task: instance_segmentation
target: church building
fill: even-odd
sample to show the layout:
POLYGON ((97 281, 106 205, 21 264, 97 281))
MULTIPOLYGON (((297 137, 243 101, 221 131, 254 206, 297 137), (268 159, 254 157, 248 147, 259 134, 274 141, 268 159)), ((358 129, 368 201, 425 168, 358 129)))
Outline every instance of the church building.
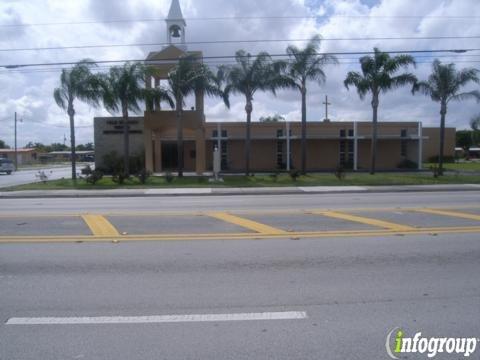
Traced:
MULTIPOLYGON (((200 175, 212 171, 214 148, 221 149, 221 172, 242 173, 245 169, 245 137, 246 133, 245 112, 235 114, 238 120, 234 122, 209 122, 204 113, 204 94, 198 91, 183 112, 184 156, 184 171, 200 175)), ((307 171, 332 171, 340 164, 359 171, 368 169, 370 164, 371 122, 332 122, 327 119, 307 122, 307 171)), ((160 103, 155 103, 141 116, 132 116, 129 123, 131 156, 144 156, 146 169, 154 173, 173 172, 177 170, 178 153, 176 138, 176 112, 168 108, 163 109, 160 103)), ((438 154, 439 142, 439 128, 423 128, 421 121, 399 121, 397 122, 379 122, 378 127, 378 145, 377 170, 395 170, 408 164, 415 164, 420 170, 423 162, 438 154)), ((251 172, 271 172, 301 168, 301 125, 299 120, 294 122, 251 122, 251 172)), ((186 23, 178 0, 172 0, 166 23, 167 46, 157 52, 149 53, 145 62, 158 68, 155 77, 147 79, 146 87, 159 86, 176 64, 178 59, 187 55, 197 57, 200 62, 203 56, 202 51, 191 51, 186 44, 186 23)), ((116 152, 120 157, 123 153, 123 121, 121 117, 94 118, 95 148, 96 167, 102 167, 105 155, 116 152)), ((455 128, 446 128, 445 156, 453 156, 455 148, 455 128)))

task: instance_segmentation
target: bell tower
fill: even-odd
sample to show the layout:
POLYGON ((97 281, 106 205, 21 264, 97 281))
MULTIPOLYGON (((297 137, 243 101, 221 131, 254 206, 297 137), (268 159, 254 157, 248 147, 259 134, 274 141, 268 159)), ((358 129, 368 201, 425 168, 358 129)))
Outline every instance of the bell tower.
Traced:
POLYGON ((182 50, 186 50, 186 43, 185 34, 186 22, 183 16, 179 2, 179 0, 172 0, 168 16, 166 20, 167 30, 167 41, 169 45, 174 45, 182 49, 182 50))

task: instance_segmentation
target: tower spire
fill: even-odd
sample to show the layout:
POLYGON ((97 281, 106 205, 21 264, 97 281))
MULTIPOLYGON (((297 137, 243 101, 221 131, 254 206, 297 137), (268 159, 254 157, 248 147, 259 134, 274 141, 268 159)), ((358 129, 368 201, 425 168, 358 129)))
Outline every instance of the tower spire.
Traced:
POLYGON ((183 17, 183 15, 179 2, 179 0, 172 0, 172 1, 167 19, 171 21, 182 21, 184 25, 186 27, 186 23, 183 17))
POLYGON ((179 0, 172 0, 168 16, 166 20, 167 30, 167 40, 170 45, 179 45, 186 50, 185 41, 185 34, 186 22, 183 15, 180 5, 179 0))

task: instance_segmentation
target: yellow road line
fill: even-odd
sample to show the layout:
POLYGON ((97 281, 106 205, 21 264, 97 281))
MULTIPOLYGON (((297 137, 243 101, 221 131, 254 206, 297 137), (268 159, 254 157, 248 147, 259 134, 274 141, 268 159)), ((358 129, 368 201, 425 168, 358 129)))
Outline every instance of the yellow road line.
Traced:
POLYGON ((95 236, 120 236, 119 232, 116 229, 104 216, 99 215, 95 215, 89 214, 91 215, 82 215, 83 219, 90 229, 95 236))
POLYGON ((467 219, 471 220, 480 221, 480 215, 466 213, 462 212, 436 209, 431 209, 426 208, 422 209, 418 209, 414 210, 413 211, 425 213, 430 214, 445 216, 452 217, 467 219))
POLYGON ((260 223, 247 219, 230 214, 225 212, 213 212, 211 213, 207 213, 208 216, 236 225, 255 231, 262 234, 286 234, 289 232, 276 228, 260 223))
POLYGON ((123 236, 120 238, 113 236, 86 236, 82 235, 76 236, 41 236, 37 237, 31 236, 19 237, 21 236, 14 237, 0 236, 0 243, 42 243, 75 242, 95 242, 126 241, 130 242, 141 241, 188 241, 197 240, 201 241, 210 240, 251 240, 274 239, 303 238, 367 237, 372 237, 400 235, 418 235, 441 234, 474 233, 480 233, 480 227, 452 227, 450 228, 424 228, 413 231, 368 230, 358 231, 335 231, 290 233, 276 234, 254 234, 250 233, 238 234, 196 234, 180 235, 176 234, 146 235, 141 235, 137 236, 133 235, 123 236))
POLYGON ((388 229, 394 231, 414 231, 418 229, 416 228, 405 225, 389 222, 381 220, 364 217, 335 211, 314 211, 313 213, 315 214, 333 218, 350 221, 369 225, 383 228, 388 229))
MULTIPOLYGON (((249 210, 243 209, 229 209, 228 212, 232 214, 242 215, 255 214, 273 215, 280 214, 312 214, 316 212, 337 211, 331 209, 307 208, 297 209, 253 209, 249 210)), ((159 216, 176 216, 180 217, 187 216, 200 216, 206 213, 201 211, 120 211, 118 212, 102 212, 101 215, 106 216, 146 216, 150 217, 159 216)), ((0 212, 0 218, 39 218, 72 217, 80 217, 84 214, 78 213, 53 213, 49 214, 41 213, 26 213, 6 212, 0 212)), ((375 208, 369 207, 362 208, 362 207, 355 208, 342 208, 337 210, 343 212, 359 211, 360 212, 385 211, 413 211, 421 210, 420 208, 382 207, 375 208)), ((442 209, 462 210, 465 209, 480 209, 480 206, 470 205, 461 206, 459 205, 454 205, 450 206, 442 206, 442 209)))

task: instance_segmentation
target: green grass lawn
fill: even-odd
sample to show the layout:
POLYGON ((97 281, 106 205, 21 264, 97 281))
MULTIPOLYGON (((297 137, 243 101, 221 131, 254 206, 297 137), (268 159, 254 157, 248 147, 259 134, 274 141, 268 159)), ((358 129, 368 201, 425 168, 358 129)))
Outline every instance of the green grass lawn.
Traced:
MULTIPOLYGON (((445 163, 443 167, 447 170, 456 171, 473 171, 480 172, 480 162, 461 162, 457 163, 445 163)), ((424 164, 425 168, 426 169, 435 164, 428 163, 424 164)))
POLYGON ((458 175, 448 175, 435 179, 430 172, 423 173, 380 173, 373 176, 365 173, 347 173, 345 179, 339 180, 332 174, 314 174, 300 177, 294 182, 289 175, 283 174, 276 177, 267 175, 249 177, 241 176, 226 176, 223 183, 210 183, 206 177, 192 178, 176 178, 169 184, 164 177, 150 177, 145 185, 141 184, 138 179, 132 178, 120 186, 112 182, 111 178, 105 177, 95 185, 90 185, 83 180, 79 180, 74 188, 72 181, 67 179, 49 181, 45 183, 23 185, 6 189, 10 191, 27 190, 40 190, 79 189, 83 190, 92 189, 113 189, 122 188, 126 189, 145 188, 182 188, 191 187, 195 188, 204 187, 270 187, 293 186, 348 186, 357 185, 361 186, 374 185, 406 185, 439 184, 480 184, 480 176, 458 175))

